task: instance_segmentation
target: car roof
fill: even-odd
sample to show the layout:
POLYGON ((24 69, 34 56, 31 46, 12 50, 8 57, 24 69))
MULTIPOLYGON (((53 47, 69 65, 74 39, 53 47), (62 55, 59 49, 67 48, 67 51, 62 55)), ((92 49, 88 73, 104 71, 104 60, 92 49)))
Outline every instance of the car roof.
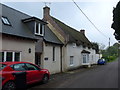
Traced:
POLYGON ((20 62, 14 61, 16 62, 0 62, 0 64, 4 64, 8 65, 17 64, 24 63, 28 63, 33 64, 29 62, 20 62))

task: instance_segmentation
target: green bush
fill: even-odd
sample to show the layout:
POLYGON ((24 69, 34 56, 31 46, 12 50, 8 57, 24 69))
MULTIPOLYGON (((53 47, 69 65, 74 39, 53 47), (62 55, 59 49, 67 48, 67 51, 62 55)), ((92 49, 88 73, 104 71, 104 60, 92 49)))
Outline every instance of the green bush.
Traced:
POLYGON ((108 59, 108 61, 112 61, 116 60, 117 57, 115 56, 109 56, 108 59))

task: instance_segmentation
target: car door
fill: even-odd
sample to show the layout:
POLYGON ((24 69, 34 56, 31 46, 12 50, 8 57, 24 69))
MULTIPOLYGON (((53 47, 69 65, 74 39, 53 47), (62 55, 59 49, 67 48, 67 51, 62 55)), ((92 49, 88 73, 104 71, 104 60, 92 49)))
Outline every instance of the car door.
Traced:
POLYGON ((27 71, 26 70, 27 74, 27 83, 29 84, 37 82, 41 80, 42 80, 42 74, 40 68, 39 68, 36 66, 32 64, 26 63, 27 71))

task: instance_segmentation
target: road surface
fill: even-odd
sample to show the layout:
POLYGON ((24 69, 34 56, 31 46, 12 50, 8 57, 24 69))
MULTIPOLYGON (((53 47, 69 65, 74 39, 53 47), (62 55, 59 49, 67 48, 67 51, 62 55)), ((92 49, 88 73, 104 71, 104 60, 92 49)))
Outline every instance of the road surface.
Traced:
POLYGON ((39 84, 33 85, 28 88, 30 90, 34 90, 38 88, 118 88, 118 62, 116 59, 116 61, 109 63, 105 64, 107 65, 102 65, 94 66, 90 68, 86 68, 85 70, 85 68, 72 71, 61 74, 59 74, 51 76, 51 77, 50 81, 46 84, 39 84))

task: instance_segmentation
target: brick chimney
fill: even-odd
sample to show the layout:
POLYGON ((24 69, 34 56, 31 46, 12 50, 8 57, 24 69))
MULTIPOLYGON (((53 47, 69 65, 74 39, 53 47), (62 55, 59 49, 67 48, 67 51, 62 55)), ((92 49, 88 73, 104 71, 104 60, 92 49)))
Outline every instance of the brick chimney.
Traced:
POLYGON ((81 29, 83 30, 80 30, 81 33, 85 35, 85 30, 81 29))
POLYGON ((43 9, 43 18, 46 19, 50 16, 50 8, 47 6, 46 5, 43 9))

